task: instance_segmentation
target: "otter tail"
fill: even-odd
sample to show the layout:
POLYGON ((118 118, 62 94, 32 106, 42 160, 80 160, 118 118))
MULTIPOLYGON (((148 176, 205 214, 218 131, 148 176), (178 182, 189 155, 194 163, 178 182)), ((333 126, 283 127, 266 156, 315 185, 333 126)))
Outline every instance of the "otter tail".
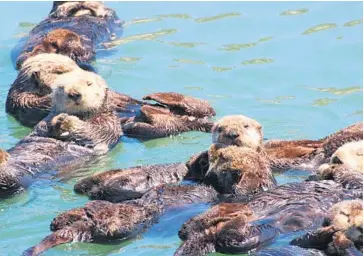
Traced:
POLYGON ((174 256, 200 256, 215 252, 215 248, 214 237, 211 233, 210 235, 200 235, 192 236, 194 237, 188 239, 178 248, 174 254, 174 256))
POLYGON ((74 239, 72 237, 62 236, 59 231, 57 231, 43 239, 40 243, 35 246, 32 247, 23 252, 22 256, 36 256, 49 249, 58 245, 70 242, 74 239))

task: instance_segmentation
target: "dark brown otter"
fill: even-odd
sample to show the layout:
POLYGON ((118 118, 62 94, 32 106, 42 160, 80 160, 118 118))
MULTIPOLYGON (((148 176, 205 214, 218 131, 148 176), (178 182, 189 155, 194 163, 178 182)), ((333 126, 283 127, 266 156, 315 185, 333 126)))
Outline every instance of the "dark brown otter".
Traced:
POLYGON ((169 92, 167 93, 156 93, 148 95, 143 98, 145 100, 153 100, 157 102, 157 104, 146 104, 141 107, 140 112, 132 121, 127 122, 123 127, 123 131, 125 135, 142 139, 147 139, 163 137, 174 135, 183 132, 194 130, 208 132, 210 132, 213 124, 208 118, 215 115, 215 112, 208 102, 188 96, 176 93, 169 92))
POLYGON ((52 30, 41 39, 33 48, 30 52, 24 52, 18 57, 17 64, 17 69, 20 69, 23 64, 25 60, 32 56, 35 56, 42 53, 55 53, 67 56, 69 57, 78 63, 81 63, 92 59, 95 55, 94 50, 90 47, 89 43, 86 43, 84 39, 74 32, 67 29, 56 29, 52 30))
POLYGON ((46 171, 57 170, 63 167, 77 166, 108 151, 116 145, 122 133, 118 116, 107 107, 107 86, 104 80, 97 75, 89 72, 87 76, 81 75, 76 70, 57 77, 54 83, 55 89, 53 100, 53 109, 48 116, 35 127, 32 133, 20 141, 12 148, 8 150, 10 156, 0 167, 0 196, 14 193, 27 187, 33 178, 46 171))
POLYGON ((176 251, 175 255, 194 256, 201 255, 205 255, 211 252, 234 253, 246 253, 259 247, 260 248, 273 241, 279 234, 298 231, 317 226, 322 222, 327 211, 332 205, 342 200, 346 195, 341 185, 331 181, 311 182, 295 183, 286 184, 275 188, 270 191, 263 192, 246 201, 246 198, 232 198, 230 203, 221 203, 213 207, 205 213, 192 218, 184 224, 179 232, 179 236, 184 242, 180 248, 176 251))
POLYGON ((326 255, 338 256, 357 255, 362 255, 363 251, 363 204, 362 200, 348 200, 336 204, 329 210, 328 215, 324 221, 323 226, 312 232, 310 232, 293 240, 290 244, 306 248, 310 248, 319 249, 325 252, 326 255))
POLYGON ((108 240, 122 239, 125 240, 136 236, 148 228, 157 221, 159 217, 165 210, 187 204, 213 202, 216 198, 216 193, 213 189, 202 186, 161 186, 150 191, 140 199, 116 204, 104 201, 92 201, 88 203, 83 207, 67 211, 57 216, 51 223, 51 229, 53 233, 45 238, 37 245, 25 251, 23 255, 34 256, 52 247, 73 241, 82 242, 98 242, 108 240))
POLYGON ((126 200, 138 198, 140 197, 151 188, 162 184, 177 183, 181 181, 187 172, 186 165, 182 164, 165 164, 145 166, 136 167, 125 169, 113 170, 94 175, 83 179, 76 183, 74 187, 75 192, 88 195, 92 199, 104 200, 112 202, 121 202, 126 200))
POLYGON ((111 9, 106 7, 102 2, 98 1, 54 1, 53 4, 52 9, 49 14, 49 17, 54 18, 74 17, 78 16, 87 15, 106 19, 107 18, 116 18, 116 12, 111 9))
POLYGON ((25 60, 29 57, 41 53, 55 53, 67 55, 79 64, 88 62, 95 57, 95 52, 98 47, 99 43, 107 41, 122 33, 121 21, 116 15, 114 11, 106 7, 101 2, 63 2, 61 3, 54 3, 53 8, 48 18, 43 21, 30 31, 28 39, 24 45, 22 41, 14 50, 12 55, 16 60, 16 68, 19 69, 25 60))

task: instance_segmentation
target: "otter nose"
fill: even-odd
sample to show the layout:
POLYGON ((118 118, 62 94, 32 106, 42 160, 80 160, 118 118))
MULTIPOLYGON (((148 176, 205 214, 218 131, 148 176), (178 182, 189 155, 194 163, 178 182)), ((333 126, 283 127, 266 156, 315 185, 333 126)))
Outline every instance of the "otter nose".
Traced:
POLYGON ((68 92, 68 97, 73 100, 75 101, 79 101, 81 98, 81 94, 77 92, 70 92, 69 94, 68 92))

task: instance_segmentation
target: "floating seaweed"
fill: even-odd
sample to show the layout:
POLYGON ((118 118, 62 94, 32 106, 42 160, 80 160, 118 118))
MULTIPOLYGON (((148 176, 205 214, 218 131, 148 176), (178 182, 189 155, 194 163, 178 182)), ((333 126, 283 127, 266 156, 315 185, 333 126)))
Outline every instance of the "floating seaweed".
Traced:
POLYGON ((263 64, 272 63, 274 60, 270 58, 259 58, 257 59, 253 59, 244 61, 240 64, 244 65, 259 64, 263 64))
POLYGON ((236 17, 240 16, 243 14, 236 12, 233 12, 229 13, 225 13, 214 16, 204 17, 195 19, 195 22, 200 23, 202 23, 214 21, 225 18, 236 17))
POLYGON ((337 26, 337 24, 333 23, 325 23, 323 24, 317 25, 306 30, 301 34, 306 35, 307 35, 312 33, 321 31, 333 28, 336 28, 337 26))
POLYGON ((318 99, 313 101, 312 104, 314 106, 325 106, 330 104, 336 101, 337 101, 337 99, 327 98, 321 98, 323 99, 318 99))
POLYGON ((298 9, 294 10, 288 10, 281 13, 279 14, 282 16, 287 16, 298 15, 306 13, 310 10, 308 9, 298 9))
POLYGON ((351 21, 344 23, 344 26, 348 26, 346 27, 358 25, 362 23, 362 20, 355 20, 351 21))

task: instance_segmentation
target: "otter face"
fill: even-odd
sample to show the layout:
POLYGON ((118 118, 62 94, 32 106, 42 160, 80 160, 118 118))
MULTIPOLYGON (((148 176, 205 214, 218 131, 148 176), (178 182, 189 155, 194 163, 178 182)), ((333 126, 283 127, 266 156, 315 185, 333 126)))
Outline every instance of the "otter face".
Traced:
POLYGON ((225 145, 234 145, 240 147, 247 147, 259 151, 261 147, 263 141, 263 137, 262 126, 256 121, 252 119, 242 115, 238 115, 234 116, 228 116, 223 118, 215 124, 212 129, 212 133, 213 143, 219 143, 225 145))
POLYGON ((105 101, 107 86, 105 81, 99 76, 93 73, 82 71, 73 71, 59 76, 54 83, 53 90, 53 101, 56 111, 61 113, 76 114, 74 115, 85 113, 96 112, 102 107, 105 101))
POLYGON ((346 230, 350 228, 351 227, 361 228, 362 231, 363 223, 363 204, 361 200, 348 200, 350 201, 345 201, 335 204, 330 210, 331 220, 331 224, 341 229, 345 229, 346 230))
POLYGON ((52 91, 52 86, 57 77, 65 73, 69 72, 73 70, 81 70, 74 61, 69 58, 68 57, 56 54, 41 54, 36 56, 32 57, 25 61, 21 69, 17 79, 24 86, 26 90, 31 91, 36 94, 40 96, 44 96, 50 94, 52 91))
POLYGON ((344 164, 353 169, 359 172, 363 172, 363 142, 362 140, 360 141, 347 143, 342 146, 335 151, 330 160, 330 163, 335 164, 344 164))

